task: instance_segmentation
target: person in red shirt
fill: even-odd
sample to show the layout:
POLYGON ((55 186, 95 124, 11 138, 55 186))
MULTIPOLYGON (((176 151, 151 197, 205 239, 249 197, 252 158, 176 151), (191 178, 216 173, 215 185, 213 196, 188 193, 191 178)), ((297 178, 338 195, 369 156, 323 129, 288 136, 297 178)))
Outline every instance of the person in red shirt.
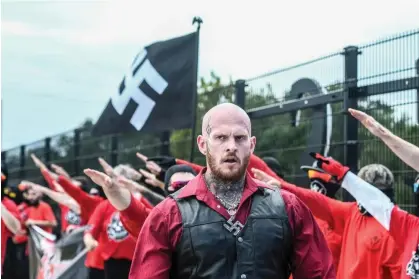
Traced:
POLYGON ((242 109, 232 104, 220 104, 208 111, 203 120, 202 133, 197 139, 200 152, 206 156, 208 166, 184 187, 153 208, 145 222, 138 238, 130 273, 130 279, 207 278, 288 278, 291 273, 295 279, 324 278, 322 279, 336 278, 332 257, 325 240, 309 209, 293 194, 272 188, 261 182, 255 181, 246 171, 250 157, 254 150, 256 141, 251 135, 250 119, 242 109))
MULTIPOLYGON (((281 188, 297 195, 312 211, 315 216, 325 222, 338 234, 342 236, 342 243, 339 264, 337 274, 337 278, 348 279, 366 279, 399 278, 401 269, 400 262, 400 256, 401 252, 392 238, 368 212, 361 206, 360 201, 356 202, 343 202, 329 198, 321 194, 305 190, 283 180, 279 182, 281 188)), ((394 183, 394 179, 392 174, 385 166, 375 164, 366 166, 360 170, 359 176, 375 183, 379 187, 390 189, 394 183)), ((258 175, 258 178, 265 181, 271 179, 258 175)))
MULTIPOLYGON (((94 182, 104 188, 110 202, 116 210, 120 211, 120 218, 123 225, 130 234, 136 239, 137 239, 146 218, 153 207, 144 198, 134 198, 128 190, 130 188, 134 190, 135 186, 131 187, 129 185, 137 182, 135 182, 119 176, 114 182, 118 187, 112 187, 112 182, 110 177, 103 173, 93 170, 86 169, 85 172, 94 182)), ((174 165, 165 172, 165 191, 168 193, 172 193, 186 185, 189 181, 195 177, 196 175, 192 168, 186 165, 174 165)))
MULTIPOLYGON (((60 175, 57 180, 59 184, 67 194, 75 200, 79 204, 80 208, 80 215, 82 220, 89 220, 93 213, 100 203, 106 199, 106 197, 103 191, 100 187, 97 188, 93 187, 91 193, 87 193, 79 187, 70 179, 64 175, 60 175)), ((86 258, 85 262, 85 266, 89 269, 89 279, 104 279, 104 262, 99 250, 95 249, 88 252, 86 258)))
POLYGON ((89 220, 88 224, 90 228, 85 234, 84 239, 87 249, 97 249, 99 250, 104 261, 104 271, 106 279, 119 279, 128 278, 128 275, 135 246, 135 239, 127 231, 122 224, 120 218, 120 213, 112 206, 108 200, 101 202, 89 220))
MULTIPOLYGON (((331 174, 338 175, 343 180, 342 185, 353 196, 360 200, 371 215, 375 217, 393 237, 403 250, 402 263, 402 279, 419 278, 419 218, 405 211, 394 205, 388 197, 364 181, 360 180, 354 175, 349 172, 347 167, 343 167, 340 163, 336 164, 332 163, 330 167, 326 166, 328 170, 331 174)), ((349 109, 350 114, 358 120, 367 129, 375 136, 381 140, 397 156, 406 164, 419 172, 419 147, 398 137, 366 113, 353 109, 349 109)), ((321 164, 323 168, 327 164, 321 164)))
POLYGON ((395 206, 391 198, 367 181, 349 171, 349 168, 342 165, 338 162, 330 158, 325 158, 318 154, 313 155, 319 162, 319 166, 342 181, 342 188, 346 189, 363 207, 367 212, 373 216, 392 237, 397 244, 403 251, 400 261, 401 263, 401 271, 396 278, 411 279, 415 279, 419 278, 419 218, 395 206))
MULTIPOLYGON (((57 222, 51 206, 41 200, 42 195, 29 187, 20 188, 23 192, 24 202, 18 206, 22 223, 24 229, 19 234, 15 235, 13 239, 18 247, 19 259, 20 263, 19 268, 20 277, 25 278, 29 278, 29 266, 28 251, 28 232, 26 228, 33 225, 39 226, 42 229, 49 233, 52 233, 53 228, 57 226, 57 222)), ((23 187, 23 185, 19 186, 23 187)))
POLYGON ((24 222, 25 226, 27 227, 31 225, 35 225, 39 227, 49 233, 52 233, 53 228, 57 226, 57 222, 51 206, 45 202, 41 200, 42 195, 31 188, 24 189, 24 194, 25 202, 28 206, 26 209, 26 214, 27 218, 24 222))
MULTIPOLYGON (((322 170, 318 168, 308 166, 304 166, 300 169, 306 170, 310 181, 310 190, 319 193, 328 197, 332 199, 336 199, 335 196, 340 187, 336 182, 331 175, 326 173, 322 170)), ((328 223, 321 219, 314 216, 317 222, 325 237, 334 260, 335 269, 338 270, 340 256, 342 243, 342 236, 335 231, 328 223)), ((300 188, 302 190, 306 189, 300 188)))
POLYGON ((20 223, 20 219, 18 209, 15 203, 11 200, 5 196, 3 191, 4 189, 5 182, 7 178, 2 171, 1 176, 1 183, 2 181, 1 190, 1 272, 3 275, 3 265, 5 257, 6 248, 8 239, 12 237, 12 236, 20 231, 21 227, 20 223))
MULTIPOLYGON (((95 210, 88 223, 91 228, 85 233, 84 240, 85 244, 88 249, 97 249, 100 253, 104 261, 104 268, 105 278, 109 279, 118 278, 128 278, 131 262, 135 247, 135 238, 128 233, 121 221, 121 212, 123 209, 118 207, 120 199, 114 195, 110 194, 120 187, 115 180, 119 177, 131 180, 135 180, 139 174, 126 167, 122 166, 118 166, 113 169, 106 164, 104 169, 110 176, 98 171, 88 169, 84 170, 85 174, 90 177, 98 185, 102 186, 109 200, 103 201, 95 210), (112 205, 110 200, 113 201, 112 205)), ((139 200, 142 198, 136 194, 128 191, 118 191, 126 196, 122 200, 132 201, 130 200, 139 200)), ((144 210, 143 217, 136 216, 136 219, 145 219, 147 215, 146 210, 144 210)))
MULTIPOLYGON (((60 222, 61 220, 61 232, 68 233, 72 230, 85 224, 88 219, 81 218, 80 213, 80 207, 61 187, 56 181, 58 177, 56 174, 49 170, 46 166, 35 154, 31 154, 31 157, 35 165, 40 169, 41 173, 48 185, 50 189, 60 194, 54 193, 46 189, 36 188, 58 203, 60 209, 61 215, 60 222)), ((87 191, 87 185, 86 187, 87 180, 83 177, 76 177, 71 180, 78 182, 82 190, 87 191)), ((61 167, 57 165, 52 164, 52 166, 56 172, 70 179, 69 174, 61 167)))

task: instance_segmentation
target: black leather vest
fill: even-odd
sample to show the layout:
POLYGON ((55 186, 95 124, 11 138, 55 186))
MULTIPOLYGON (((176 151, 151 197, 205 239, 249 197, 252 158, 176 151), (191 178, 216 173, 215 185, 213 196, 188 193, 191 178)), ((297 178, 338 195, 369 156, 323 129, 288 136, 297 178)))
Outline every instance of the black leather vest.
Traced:
POLYGON ((252 196, 252 205, 250 215, 240 232, 235 236, 234 221, 229 223, 225 218, 194 197, 189 197, 182 199, 177 198, 178 194, 182 189, 171 195, 176 201, 182 217, 183 227, 183 232, 180 240, 173 255, 171 274, 172 279, 200 278, 227 279, 237 278, 244 279, 248 278, 271 279, 288 279, 290 274, 290 262, 292 250, 292 237, 288 217, 283 199, 279 191, 261 188, 252 196), (224 225, 230 228, 234 229, 230 232, 224 225))

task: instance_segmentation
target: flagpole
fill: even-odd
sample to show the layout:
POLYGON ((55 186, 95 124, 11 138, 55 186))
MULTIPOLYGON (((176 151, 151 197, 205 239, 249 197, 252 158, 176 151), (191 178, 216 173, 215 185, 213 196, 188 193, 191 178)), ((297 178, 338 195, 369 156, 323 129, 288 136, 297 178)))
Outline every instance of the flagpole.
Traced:
POLYGON ((197 62, 195 66, 196 68, 194 72, 194 78, 193 80, 195 81, 192 91, 193 89, 192 102, 192 116, 191 146, 191 150, 189 162, 193 162, 196 142, 195 138, 196 128, 197 107, 198 97, 198 90, 197 86, 198 77, 199 47, 200 29, 201 25, 203 22, 201 18, 199 17, 194 17, 193 20, 192 24, 193 26, 196 22, 197 24, 197 30, 196 28, 197 36, 195 50, 195 52, 197 56, 197 62))

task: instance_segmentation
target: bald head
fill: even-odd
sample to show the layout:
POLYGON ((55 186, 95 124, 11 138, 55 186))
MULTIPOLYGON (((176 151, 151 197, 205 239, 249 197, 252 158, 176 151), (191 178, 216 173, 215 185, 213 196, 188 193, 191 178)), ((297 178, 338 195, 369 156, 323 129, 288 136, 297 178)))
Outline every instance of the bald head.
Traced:
POLYGON ((251 131, 251 122, 249 117, 245 111, 237 105, 230 103, 224 103, 213 107, 204 115, 202 123, 202 135, 207 136, 211 133, 212 125, 216 123, 226 123, 224 124, 233 123, 240 123, 245 126, 246 130, 248 131, 250 137, 251 131))
POLYGON ((241 181, 244 177, 250 156, 254 150, 256 142, 256 138, 251 136, 251 125, 250 118, 244 110, 234 104, 228 103, 223 103, 212 108, 204 115, 202 126, 202 134, 198 136, 197 141, 200 152, 207 157, 207 174, 217 178, 223 181, 241 181))

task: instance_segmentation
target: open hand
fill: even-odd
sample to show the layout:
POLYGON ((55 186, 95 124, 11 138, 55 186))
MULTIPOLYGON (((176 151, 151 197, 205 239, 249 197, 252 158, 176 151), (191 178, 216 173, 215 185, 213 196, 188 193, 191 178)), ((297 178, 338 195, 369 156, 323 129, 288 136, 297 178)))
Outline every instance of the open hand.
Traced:
POLYGON ((388 130, 378 122, 371 116, 361 111, 353 109, 348 109, 349 113, 355 118, 359 121, 360 121, 362 125, 366 128, 374 135, 380 138, 384 137, 390 134, 390 131, 388 130))
POLYGON ((150 185, 157 187, 158 187, 164 190, 164 183, 156 178, 156 175, 146 171, 147 170, 140 169, 140 173, 145 177, 145 182, 150 185))
POLYGON ((276 187, 281 188, 281 182, 275 178, 260 170, 255 168, 250 169, 253 173, 256 179, 266 183, 267 184, 276 187))
POLYGON ((33 153, 30 155, 35 165, 36 166, 42 170, 47 170, 47 168, 43 162, 34 154, 33 153))
POLYGON ((51 164, 51 168, 53 169, 56 174, 66 176, 64 177, 70 178, 70 176, 67 171, 66 172, 64 168, 60 166, 55 164, 51 164))
POLYGON ((84 172, 94 183, 102 187, 102 188, 111 189, 116 186, 112 183, 112 179, 107 174, 91 169, 85 169, 84 172))
POLYGON ((114 174, 114 172, 112 166, 107 163, 103 158, 99 157, 98 160, 104 171, 108 176, 112 177, 114 174))
POLYGON ((150 160, 144 155, 138 152, 137 151, 136 156, 146 164, 146 168, 153 174, 158 175, 161 173, 162 169, 157 163, 151 160, 150 160))

